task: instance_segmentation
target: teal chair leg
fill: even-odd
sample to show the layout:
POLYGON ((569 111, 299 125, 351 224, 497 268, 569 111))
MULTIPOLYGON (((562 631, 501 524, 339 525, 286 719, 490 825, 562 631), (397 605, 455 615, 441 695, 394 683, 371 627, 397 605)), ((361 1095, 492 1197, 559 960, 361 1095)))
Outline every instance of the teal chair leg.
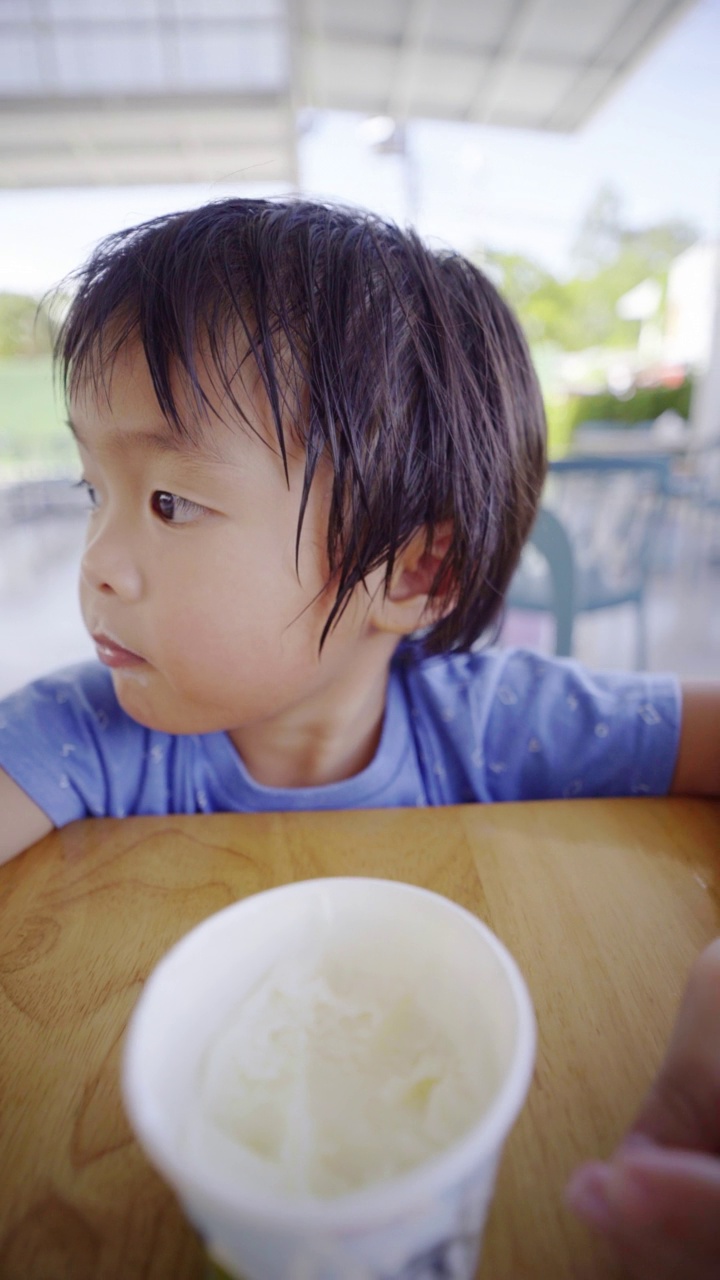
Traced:
POLYGON ((539 510, 530 539, 547 561, 551 578, 553 598, 553 612, 556 630, 555 650, 556 656, 571 656, 572 652, 575 614, 575 567, 572 546, 567 530, 559 518, 549 509, 543 507, 539 510))

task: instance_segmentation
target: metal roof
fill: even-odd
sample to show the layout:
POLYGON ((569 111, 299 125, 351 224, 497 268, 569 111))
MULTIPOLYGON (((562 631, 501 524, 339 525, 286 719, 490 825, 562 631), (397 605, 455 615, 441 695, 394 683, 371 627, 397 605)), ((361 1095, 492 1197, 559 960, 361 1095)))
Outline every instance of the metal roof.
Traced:
POLYGON ((207 181, 296 181, 296 137, 301 108, 342 109, 406 120, 420 117, 563 131, 578 129, 693 0, 271 0, 0 0, 0 187, 207 181))

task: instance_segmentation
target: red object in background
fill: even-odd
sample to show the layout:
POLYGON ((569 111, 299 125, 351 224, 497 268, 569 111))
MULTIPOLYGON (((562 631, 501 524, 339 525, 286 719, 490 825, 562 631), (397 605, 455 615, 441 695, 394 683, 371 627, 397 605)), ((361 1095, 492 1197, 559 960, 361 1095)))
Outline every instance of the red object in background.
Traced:
POLYGON ((678 388, 685 382, 687 375, 687 369, 682 365, 661 365, 648 368, 639 373, 636 379, 636 387, 650 388, 660 386, 672 389, 678 388))

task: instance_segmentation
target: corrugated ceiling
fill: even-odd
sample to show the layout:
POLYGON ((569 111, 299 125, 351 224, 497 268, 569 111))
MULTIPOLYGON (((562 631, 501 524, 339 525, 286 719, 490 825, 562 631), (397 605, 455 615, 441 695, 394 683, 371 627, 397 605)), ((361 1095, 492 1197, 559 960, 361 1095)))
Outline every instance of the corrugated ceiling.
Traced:
POLYGON ((693 0, 314 0, 0 0, 0 187, 234 180, 295 181, 295 146, 298 112, 303 108, 345 109, 402 120, 421 117, 566 131, 580 127, 693 0))

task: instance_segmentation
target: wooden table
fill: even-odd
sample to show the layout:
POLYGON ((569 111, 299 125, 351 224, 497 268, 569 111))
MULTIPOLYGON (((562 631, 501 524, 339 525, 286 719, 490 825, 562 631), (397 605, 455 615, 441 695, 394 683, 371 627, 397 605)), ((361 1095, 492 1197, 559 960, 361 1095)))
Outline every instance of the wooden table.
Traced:
POLYGON ((617 1274, 601 1247, 564 1210, 560 1195, 568 1173, 581 1158, 609 1153, 633 1114, 661 1056, 690 962, 719 930, 720 804, 705 801, 639 799, 464 807, 429 810, 86 821, 53 834, 0 870, 0 1179, 0 1277, 11 1280, 195 1280, 203 1274, 202 1251, 171 1195, 148 1166, 131 1136, 120 1102, 117 1065, 126 1020, 148 972, 170 944, 202 918, 239 897, 288 881, 332 874, 381 876, 421 884, 460 902, 488 922, 516 955, 533 993, 540 1029, 537 1070, 526 1107, 509 1141, 487 1234, 480 1276, 485 1280, 590 1280, 617 1274))

